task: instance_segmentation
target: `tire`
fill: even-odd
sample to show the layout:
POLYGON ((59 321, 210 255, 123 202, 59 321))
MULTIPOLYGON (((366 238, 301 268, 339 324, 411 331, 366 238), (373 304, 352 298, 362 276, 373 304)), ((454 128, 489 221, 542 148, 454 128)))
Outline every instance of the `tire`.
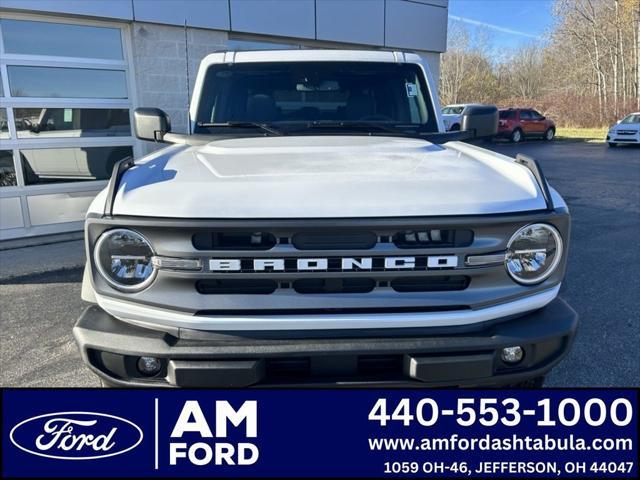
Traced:
POLYGON ((551 128, 547 129, 544 135, 544 138, 546 141, 550 141, 554 139, 555 135, 555 129, 551 128))
POLYGON ((618 144, 617 143, 609 142, 608 145, 609 147, 614 148, 618 146, 618 144))
POLYGON ((524 138, 524 135, 521 129, 517 128, 511 133, 510 140, 513 143, 517 143, 521 142, 524 138))
POLYGON ((460 125, 456 123, 456 124, 453 125, 450 129, 450 131, 460 131, 460 125))

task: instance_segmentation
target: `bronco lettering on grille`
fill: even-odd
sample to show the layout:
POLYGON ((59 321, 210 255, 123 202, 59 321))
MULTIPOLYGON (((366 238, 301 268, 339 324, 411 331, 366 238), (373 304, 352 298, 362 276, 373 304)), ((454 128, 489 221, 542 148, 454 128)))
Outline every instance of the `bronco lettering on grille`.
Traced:
POLYGON ((233 258, 209 259, 209 271, 216 272, 306 272, 331 270, 336 271, 373 271, 396 270, 418 270, 448 268, 457 268, 459 258, 455 255, 441 255, 437 256, 426 256, 416 257, 412 256, 390 257, 368 257, 296 258, 232 259, 233 258))

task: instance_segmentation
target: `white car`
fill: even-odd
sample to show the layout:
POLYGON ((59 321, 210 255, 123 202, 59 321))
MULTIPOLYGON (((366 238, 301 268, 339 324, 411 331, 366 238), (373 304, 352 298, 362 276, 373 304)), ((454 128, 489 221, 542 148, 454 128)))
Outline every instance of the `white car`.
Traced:
POLYGON ((457 104, 445 106, 442 110, 442 116, 444 124, 446 131, 457 131, 461 130, 463 113, 464 115, 466 107, 474 107, 485 106, 482 104, 478 104, 471 103, 467 104, 457 104))
POLYGON ((91 303, 73 329, 85 363, 108 385, 163 387, 230 387, 271 385, 484 386, 501 385, 539 386, 543 377, 571 349, 578 315, 558 296, 564 276, 571 218, 563 198, 549 186, 535 160, 526 157, 510 158, 459 140, 496 134, 498 114, 496 108, 470 108, 463 118, 466 131, 444 132, 435 82, 424 59, 412 53, 378 51, 284 50, 212 53, 201 62, 190 110, 191 135, 171 133, 168 115, 156 108, 135 110, 136 137, 169 145, 140 159, 118 162, 107 188, 98 195, 88 211, 85 227, 87 261, 81 297, 91 303))
POLYGON ((610 147, 615 147, 621 144, 640 144, 640 112, 636 112, 628 115, 611 127, 607 135, 606 140, 610 147))

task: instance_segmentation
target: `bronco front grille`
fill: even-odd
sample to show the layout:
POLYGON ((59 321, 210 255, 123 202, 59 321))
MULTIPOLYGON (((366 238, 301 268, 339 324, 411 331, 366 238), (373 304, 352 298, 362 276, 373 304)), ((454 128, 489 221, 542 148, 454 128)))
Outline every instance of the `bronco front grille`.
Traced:
POLYGON ((361 313, 446 311, 481 308, 545 290, 558 283, 562 277, 562 268, 539 286, 520 286, 511 279, 500 261, 483 264, 466 261, 471 256, 489 256, 500 259, 512 234, 528 223, 551 222, 565 235, 568 231, 568 215, 560 211, 506 216, 489 216, 438 218, 267 220, 201 220, 90 218, 87 225, 88 258, 93 259, 92 248, 101 233, 111 228, 130 228, 145 236, 153 246, 155 256, 196 260, 201 269, 181 270, 161 267, 154 281, 148 288, 133 295, 113 290, 92 267, 93 283, 98 293, 194 315, 280 315, 292 312, 318 313, 337 312, 361 313))

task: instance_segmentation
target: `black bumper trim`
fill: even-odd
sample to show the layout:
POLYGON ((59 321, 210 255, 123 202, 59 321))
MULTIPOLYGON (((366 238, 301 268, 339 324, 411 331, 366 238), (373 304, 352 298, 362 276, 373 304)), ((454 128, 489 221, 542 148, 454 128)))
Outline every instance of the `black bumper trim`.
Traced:
MULTIPOLYGON (((345 338, 275 339, 258 339, 234 337, 224 340, 200 340, 176 338, 168 334, 135 326, 115 319, 95 305, 88 307, 77 321, 73 331, 84 360, 92 370, 109 383, 124 386, 144 386, 165 387, 178 386, 175 376, 166 376, 166 370, 160 380, 137 378, 133 375, 113 376, 100 360, 100 352, 106 352, 114 357, 135 358, 142 355, 159 357, 167 361, 182 361, 182 367, 200 368, 206 360, 227 369, 231 361, 286 358, 297 359, 350 358, 391 355, 410 356, 417 359, 442 357, 438 374, 432 378, 422 375, 421 381, 405 373, 398 378, 359 378, 357 374, 348 378, 311 377, 300 382, 290 381, 283 382, 283 386, 304 385, 324 386, 339 384, 349 386, 493 386, 516 383, 543 375, 562 359, 570 349, 577 327, 577 313, 558 297, 544 308, 509 321, 492 324, 482 330, 464 333, 414 336, 386 336, 345 338), (494 359, 492 375, 486 375, 486 369, 475 378, 457 379, 452 365, 461 365, 473 355, 488 355, 494 359), (499 352, 502 347, 525 344, 525 360, 515 368, 500 363, 499 352), (450 376, 446 374, 447 369, 453 369, 450 376)), ((258 375, 253 383, 257 386, 278 386, 279 384, 258 375)), ((201 386, 219 387, 233 386, 212 381, 201 386)))

